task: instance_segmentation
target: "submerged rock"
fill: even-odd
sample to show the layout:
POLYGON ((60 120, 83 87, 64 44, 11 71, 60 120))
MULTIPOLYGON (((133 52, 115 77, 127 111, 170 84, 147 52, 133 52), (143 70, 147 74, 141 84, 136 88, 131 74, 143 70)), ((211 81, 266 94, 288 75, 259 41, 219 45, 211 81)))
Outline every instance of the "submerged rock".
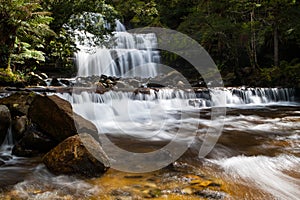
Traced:
POLYGON ((65 140, 49 152, 43 157, 43 161, 49 170, 54 173, 61 174, 71 174, 80 175, 86 177, 94 177, 102 175, 110 166, 109 160, 99 143, 91 136, 85 133, 70 137, 65 140))
POLYGON ((0 105, 0 145, 2 144, 6 136, 11 123, 11 115, 9 110, 7 106, 3 105, 0 105))
POLYGON ((96 126, 79 115, 73 112, 71 105, 69 102, 62 99, 55 95, 51 96, 45 96, 37 95, 32 103, 29 110, 28 115, 32 122, 37 124, 42 131, 47 134, 51 137, 58 142, 60 142, 69 137, 77 134, 78 133, 88 133, 94 136, 94 138, 98 138, 97 128, 95 127, 96 126))

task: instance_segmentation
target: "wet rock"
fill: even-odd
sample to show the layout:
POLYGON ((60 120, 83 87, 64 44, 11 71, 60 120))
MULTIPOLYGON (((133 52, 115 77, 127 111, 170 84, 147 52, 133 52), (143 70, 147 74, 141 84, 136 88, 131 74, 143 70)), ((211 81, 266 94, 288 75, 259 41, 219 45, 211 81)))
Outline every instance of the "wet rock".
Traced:
POLYGON ((151 89, 149 88, 139 88, 135 90, 134 93, 135 94, 140 94, 138 93, 150 95, 151 91, 151 89))
POLYGON ((50 83, 50 86, 63 86, 60 81, 56 78, 53 78, 50 83))
POLYGON ((55 140, 59 142, 63 141, 65 139, 78 133, 88 133, 95 137, 93 138, 98 138, 98 132, 96 126, 79 115, 73 112, 71 105, 69 102, 62 99, 55 95, 51 96, 45 96, 37 95, 32 103, 28 112, 28 116, 33 123, 37 124, 42 131, 51 137, 55 140))
POLYGON ((26 117, 25 115, 20 117, 18 116, 17 115, 15 119, 13 119, 12 124, 12 131, 14 140, 18 141, 19 140, 24 136, 24 132, 26 131, 27 125, 29 123, 27 117, 27 115, 26 117))
POLYGON ((66 86, 73 86, 73 83, 68 80, 64 79, 61 79, 60 82, 66 86))
POLYGON ((176 85, 176 86, 180 88, 184 88, 185 87, 185 83, 182 81, 178 81, 176 85))
POLYGON ((200 80, 198 81, 192 82, 191 85, 193 87, 199 88, 206 87, 206 85, 204 81, 205 80, 200 80))
POLYGON ((5 164, 5 162, 1 160, 0 161, 0 166, 6 165, 5 164))
POLYGON ((47 86, 47 84, 40 75, 33 73, 35 72, 31 72, 27 75, 29 76, 28 79, 27 84, 30 85, 45 86, 47 86))
POLYGON ((151 83, 147 83, 146 86, 149 88, 160 88, 167 87, 161 83, 149 82, 151 83))
POLYGON ((84 133, 85 134, 79 134, 68 138, 62 142, 49 152, 43 157, 43 161, 49 170, 54 173, 61 174, 71 174, 80 175, 86 177, 96 177, 102 175, 110 166, 108 158, 102 148, 99 144, 93 137, 88 134, 84 133))
POLYGON ((103 82, 105 82, 108 78, 108 76, 102 74, 100 77, 100 81, 103 82))
POLYGON ((99 82, 96 84, 96 93, 102 94, 106 92, 106 88, 103 83, 99 82))
POLYGON ((9 110, 7 106, 3 105, 0 105, 0 145, 2 144, 6 136, 11 123, 11 115, 9 110))
POLYGON ((41 153, 36 150, 28 149, 23 149, 25 148, 20 145, 21 144, 16 143, 18 144, 15 144, 12 150, 12 154, 17 156, 24 157, 33 157, 39 155, 41 155, 39 154, 41 153))
POLYGON ((12 159, 12 156, 8 155, 0 155, 0 159, 3 161, 8 161, 12 159))
POLYGON ((115 86, 113 87, 116 89, 120 89, 129 88, 127 89, 132 88, 133 88, 133 87, 123 81, 119 81, 121 80, 117 81, 115 86))
POLYGON ((139 88, 141 84, 141 82, 139 80, 135 79, 129 79, 128 82, 128 84, 134 88, 139 88))
POLYGON ((110 84, 114 85, 115 83, 115 82, 109 79, 108 78, 105 82, 109 85, 110 84))
POLYGON ((12 151, 14 155, 21 156, 30 157, 39 155, 47 152, 57 145, 57 142, 55 141, 47 135, 40 131, 36 125, 32 124, 31 124, 28 129, 24 134, 24 137, 20 139, 13 149, 12 151))
POLYGON ((2 104, 7 106, 9 109, 13 118, 17 116, 20 116, 27 115, 28 111, 29 108, 33 100, 36 95, 35 93, 21 92, 17 92, 5 98, 0 99, 0 105, 2 104))
POLYGON ((43 79, 48 79, 49 78, 47 74, 45 73, 40 73, 39 76, 43 79))

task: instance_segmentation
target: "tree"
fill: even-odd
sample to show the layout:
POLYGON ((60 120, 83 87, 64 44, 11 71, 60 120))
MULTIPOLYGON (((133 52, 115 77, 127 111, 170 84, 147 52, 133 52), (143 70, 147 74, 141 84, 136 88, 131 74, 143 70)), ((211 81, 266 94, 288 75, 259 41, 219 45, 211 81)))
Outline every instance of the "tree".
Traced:
POLYGON ((75 40, 81 35, 78 35, 78 31, 82 31, 82 33, 88 33, 85 35, 93 34, 94 36, 91 42, 95 45, 99 45, 105 41, 105 35, 111 34, 114 29, 115 20, 118 16, 114 8, 103 0, 44 0, 41 4, 44 9, 52 13, 53 20, 50 24, 51 29, 56 33, 56 36, 48 37, 46 41, 46 53, 51 62, 57 63, 59 65, 70 65, 69 58, 72 57, 77 50, 75 40), (109 23, 109 26, 104 25, 109 23))
POLYGON ((157 3, 153 0, 143 0, 145 1, 138 0, 116 1, 110 0, 111 3, 121 15, 126 26, 130 28, 135 28, 147 26, 161 26, 160 21, 159 14, 157 8, 157 3))
MULTIPOLYGON (((42 12, 41 7, 38 0, 0 0, 0 53, 1 67, 10 70, 11 64, 12 55, 14 52, 15 47, 21 50, 20 45, 24 44, 23 41, 32 43, 32 45, 28 44, 25 46, 35 48, 42 44, 42 38, 44 35, 53 33, 50 30, 48 25, 52 19, 52 18, 48 16, 51 13, 47 12, 42 12), (15 45, 16 41, 19 42, 15 45)), ((38 58, 32 54, 32 57, 29 56, 29 58, 38 58)))

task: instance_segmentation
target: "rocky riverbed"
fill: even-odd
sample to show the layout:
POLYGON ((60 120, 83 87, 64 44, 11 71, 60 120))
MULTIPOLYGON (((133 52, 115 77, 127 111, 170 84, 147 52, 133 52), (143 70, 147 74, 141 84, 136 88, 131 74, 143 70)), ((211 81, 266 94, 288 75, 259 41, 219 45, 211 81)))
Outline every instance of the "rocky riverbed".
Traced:
MULTIPOLYGON (((1 199, 137 199, 271 199, 275 198, 286 199, 297 199, 300 174, 297 170, 299 166, 299 103, 291 101, 278 102, 255 104, 236 104, 243 99, 229 101, 224 128, 220 137, 212 152, 204 158, 198 158, 198 152, 211 120, 211 107, 198 103, 205 100, 203 95, 193 99, 174 90, 158 89, 155 93, 141 93, 147 96, 140 96, 136 93, 127 94, 110 91, 98 95, 102 95, 102 101, 91 102, 88 106, 99 110, 102 126, 113 128, 105 134, 115 145, 129 152, 138 153, 147 153, 163 148, 171 141, 169 137, 180 127, 183 131, 197 121, 198 125, 197 132, 198 138, 180 158, 162 169, 147 173, 131 173, 119 171, 109 167, 105 153, 108 149, 100 150, 104 142, 96 136, 99 130, 96 117, 87 120, 77 113, 79 104, 74 100, 72 105, 62 98, 68 99, 69 95, 38 94, 31 92, 14 92, 8 97, 0 99, 3 113, 1 122, 7 120, 12 127, 3 126, 2 137, 5 141, 1 147, 0 164, 1 199), (116 133, 111 124, 108 109, 105 114, 101 109, 119 104, 110 104, 107 97, 113 98, 124 103, 124 97, 130 103, 146 105, 130 111, 134 113, 150 106, 155 102, 159 105, 179 105, 174 103, 180 100, 183 110, 176 111, 163 109, 158 114, 152 113, 154 124, 159 124, 161 119, 170 119, 162 129, 168 137, 157 137, 161 139, 146 138, 135 135, 116 133), (102 156, 94 160, 95 156, 102 156)), ((239 91, 251 94, 264 92, 281 91, 283 95, 285 90, 266 90, 242 89, 233 90, 225 89, 237 94, 234 98, 243 96, 239 91)), ((148 115, 145 111, 141 117, 137 115, 144 127, 143 135, 153 128, 145 120, 148 115)), ((115 110, 115 122, 123 119, 121 110, 115 110)), ((213 123, 220 123, 220 119, 216 118, 213 123)), ((252 96, 256 100, 260 96, 252 96)), ((133 158, 127 158, 127 163, 133 158)), ((155 108, 152 112, 158 112, 155 108)))

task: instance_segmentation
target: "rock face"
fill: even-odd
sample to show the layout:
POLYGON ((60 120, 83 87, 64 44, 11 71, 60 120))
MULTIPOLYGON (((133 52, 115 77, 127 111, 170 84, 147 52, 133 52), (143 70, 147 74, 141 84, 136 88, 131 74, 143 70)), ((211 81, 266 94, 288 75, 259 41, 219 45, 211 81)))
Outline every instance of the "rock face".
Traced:
POLYGON ((52 96, 45 96, 37 95, 34 99, 28 111, 28 115, 32 122, 38 125, 40 129, 58 142, 60 142, 69 137, 74 135, 78 133, 87 133, 97 138, 97 128, 90 122, 73 112, 72 108, 70 103, 54 95, 52 96))
POLYGON ((4 105, 0 105, 0 147, 3 142, 6 136, 8 130, 10 126, 11 120, 11 115, 9 110, 8 107, 4 105))
POLYGON ((49 170, 57 174, 71 174, 80 175, 86 177, 93 177, 102 175, 110 166, 109 161, 105 153, 97 141, 91 136, 89 134, 83 133, 84 134, 75 135, 66 139, 61 143, 49 152, 43 157, 43 161, 49 170))

